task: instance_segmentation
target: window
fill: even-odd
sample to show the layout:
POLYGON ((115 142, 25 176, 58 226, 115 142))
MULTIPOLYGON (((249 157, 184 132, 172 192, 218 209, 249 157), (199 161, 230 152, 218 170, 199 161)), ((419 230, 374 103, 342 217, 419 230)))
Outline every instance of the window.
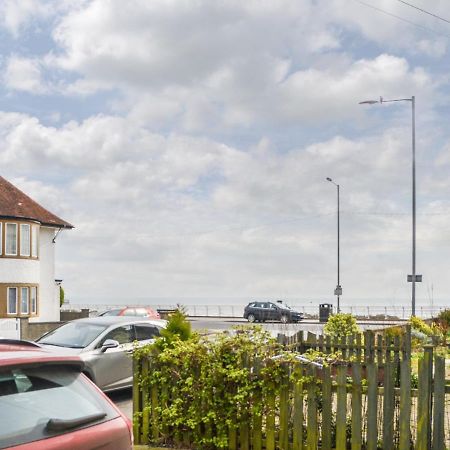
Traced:
POLYGON ((5 245, 6 255, 17 255, 17 224, 9 223, 6 224, 6 228, 5 245))
POLYGON ((30 294, 31 292, 31 314, 37 314, 37 287, 31 287, 30 294))
POLYGON ((13 287, 11 287, 7 289, 8 302, 7 303, 7 314, 17 314, 17 288, 13 287))
POLYGON ((119 342, 119 344, 125 344, 133 342, 134 338, 131 325, 124 326, 118 327, 108 333, 102 340, 100 345, 108 339, 111 339, 119 342))
POLYGON ((30 248, 31 244, 30 239, 30 225, 28 224, 20 224, 20 255, 25 256, 30 256, 30 248))
POLYGON ((140 325, 135 325, 135 328, 136 340, 140 341, 154 339, 154 338, 159 336, 159 328, 153 325, 148 324, 138 324, 140 325))
POLYGON ((48 438, 67 433, 66 437, 58 441, 62 447, 61 442, 74 442, 76 436, 73 432, 92 425, 109 421, 118 417, 118 413, 110 404, 85 378, 81 376, 79 370, 69 365, 53 365, 40 362, 32 367, 13 368, 7 367, 3 368, 0 374, 0 422, 2 426, 0 436, 0 448, 4 449, 23 444, 29 448, 46 448, 45 442, 48 438), (49 419, 66 426, 51 428, 49 419), (76 425, 81 419, 86 417, 86 421, 76 425))
POLYGON ((32 228, 32 234, 31 239, 32 237, 31 248, 31 256, 34 257, 38 257, 38 253, 39 233, 39 226, 37 225, 33 225, 32 228))
POLYGON ((27 287, 21 287, 21 292, 20 313, 24 315, 30 314, 29 313, 29 288, 27 287))

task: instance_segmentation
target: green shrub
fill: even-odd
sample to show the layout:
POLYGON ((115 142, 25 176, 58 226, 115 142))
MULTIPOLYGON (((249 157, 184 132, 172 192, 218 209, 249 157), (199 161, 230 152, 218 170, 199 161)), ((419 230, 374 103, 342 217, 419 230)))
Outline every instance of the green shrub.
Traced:
POLYGON ((357 334, 361 332, 356 322, 356 318, 352 314, 340 313, 331 316, 328 321, 324 327, 324 334, 333 337, 339 338, 343 337, 357 334))
POLYGON ((430 325, 426 324, 423 320, 417 317, 413 316, 409 319, 409 323, 411 324, 412 329, 424 334, 427 336, 433 336, 435 333, 430 325))
POLYGON ((187 316, 182 307, 179 307, 174 313, 170 314, 168 322, 166 328, 161 330, 161 336, 156 341, 156 346, 161 350, 167 347, 170 347, 174 345, 179 341, 185 341, 189 340, 192 336, 191 323, 187 320, 187 316))
POLYGON ((441 311, 437 317, 437 320, 438 322, 443 328, 448 330, 450 327, 450 309, 446 309, 441 311))

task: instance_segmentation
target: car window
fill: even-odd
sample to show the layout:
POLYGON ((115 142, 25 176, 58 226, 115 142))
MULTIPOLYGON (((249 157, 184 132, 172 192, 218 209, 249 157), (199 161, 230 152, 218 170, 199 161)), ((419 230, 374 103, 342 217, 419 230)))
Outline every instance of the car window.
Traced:
POLYGON ((108 403, 82 376, 77 369, 60 365, 41 365, 27 368, 0 369, 0 448, 7 448, 25 443, 44 439, 76 429, 87 427, 118 417, 118 413, 108 403), (51 419, 58 419, 64 421, 83 419, 87 418, 82 425, 69 429, 57 430, 51 426, 51 419))
POLYGON ((116 340, 120 344, 124 344, 133 342, 134 338, 132 327, 130 324, 125 326, 121 326, 116 328, 112 330, 104 336, 102 340, 100 345, 108 339, 116 340))
POLYGON ((272 309, 277 309, 277 306, 275 304, 271 303, 270 302, 269 307, 272 309))
POLYGON ((122 315, 125 316, 136 316, 136 310, 133 308, 128 308, 124 310, 122 315))
POLYGON ((84 348, 90 344, 95 339, 107 328, 107 326, 93 323, 73 321, 65 324, 37 340, 37 342, 44 344, 62 347, 79 348, 84 348))
POLYGON ((101 316, 119 316, 122 309, 113 309, 104 312, 99 315, 101 316))
POLYGON ((135 315, 141 317, 147 317, 148 315, 148 313, 146 309, 144 308, 136 308, 135 311, 135 315))
POLYGON ((136 324, 135 327, 134 325, 135 329, 136 340, 140 341, 145 340, 154 339, 154 338, 159 336, 160 332, 160 330, 157 326, 149 324, 136 324))

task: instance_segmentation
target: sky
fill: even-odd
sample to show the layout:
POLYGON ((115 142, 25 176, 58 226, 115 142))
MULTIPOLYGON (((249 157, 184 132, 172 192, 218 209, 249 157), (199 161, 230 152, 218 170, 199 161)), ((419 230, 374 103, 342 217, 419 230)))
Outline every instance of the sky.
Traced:
POLYGON ((57 236, 55 277, 62 278, 67 298, 77 302, 129 303, 130 299, 169 299, 198 298, 200 302, 223 298, 283 298, 332 300, 337 276, 337 189, 326 177, 340 184, 340 277, 344 301, 368 305, 375 297, 391 305, 409 304, 411 285, 405 281, 411 270, 411 101, 359 106, 362 100, 416 98, 417 244, 417 273, 423 274, 423 282, 417 285, 417 303, 450 304, 449 264, 450 256, 450 3, 446 0, 302 0, 217 1, 207 0, 0 0, 0 174, 45 207, 76 227, 57 236))

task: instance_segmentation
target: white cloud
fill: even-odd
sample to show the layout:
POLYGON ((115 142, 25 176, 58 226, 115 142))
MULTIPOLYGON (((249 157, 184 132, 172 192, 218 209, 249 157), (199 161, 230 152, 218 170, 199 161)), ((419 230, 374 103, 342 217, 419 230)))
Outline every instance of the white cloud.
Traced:
POLYGON ((41 94, 45 92, 46 88, 44 85, 41 74, 40 62, 36 59, 23 58, 16 55, 14 55, 8 58, 5 72, 3 76, 3 80, 7 88, 12 90, 23 91, 35 94, 41 94))

